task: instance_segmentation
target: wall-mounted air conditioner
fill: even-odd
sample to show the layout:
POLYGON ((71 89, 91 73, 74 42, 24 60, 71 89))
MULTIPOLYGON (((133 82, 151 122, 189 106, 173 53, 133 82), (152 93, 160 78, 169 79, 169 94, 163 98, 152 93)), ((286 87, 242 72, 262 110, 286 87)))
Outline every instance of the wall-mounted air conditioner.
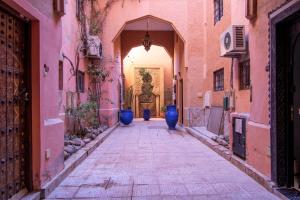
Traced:
POLYGON ((102 57, 102 43, 99 37, 97 36, 92 36, 88 35, 87 40, 87 45, 86 54, 85 56, 90 58, 94 58, 101 59, 102 57))
POLYGON ((56 15, 61 16, 65 15, 65 0, 53 0, 53 8, 56 15))
POLYGON ((220 40, 221 56, 224 57, 236 57, 240 55, 241 54, 245 54, 246 52, 246 44, 245 31, 245 27, 242 25, 231 25, 226 31, 221 34, 220 40))

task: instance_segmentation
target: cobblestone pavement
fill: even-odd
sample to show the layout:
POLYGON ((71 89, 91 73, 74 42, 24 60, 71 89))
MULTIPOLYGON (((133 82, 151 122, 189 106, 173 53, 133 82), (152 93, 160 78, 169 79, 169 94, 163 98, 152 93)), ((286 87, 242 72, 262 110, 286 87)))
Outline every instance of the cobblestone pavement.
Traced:
POLYGON ((174 199, 199 200, 233 199, 242 200, 246 199, 253 200, 262 200, 277 199, 277 197, 270 193, 253 180, 230 163, 197 140, 186 133, 178 131, 168 131, 164 121, 160 120, 156 120, 145 122, 136 119, 131 126, 121 126, 114 131, 107 139, 50 194, 49 199, 90 199, 143 200, 174 199))

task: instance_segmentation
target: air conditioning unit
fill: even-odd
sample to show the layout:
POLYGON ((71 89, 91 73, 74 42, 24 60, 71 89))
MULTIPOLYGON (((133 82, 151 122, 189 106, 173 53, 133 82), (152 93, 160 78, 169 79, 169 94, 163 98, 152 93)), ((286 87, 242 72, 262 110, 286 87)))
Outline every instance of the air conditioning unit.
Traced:
POLYGON ((245 27, 241 25, 232 25, 224 32, 223 32, 220 38, 221 56, 224 57, 236 57, 242 54, 245 54, 246 52, 246 46, 245 31, 245 27))
POLYGON ((99 37, 98 36, 94 36, 88 35, 87 40, 87 47, 86 54, 85 56, 90 58, 94 58, 101 59, 102 57, 102 43, 99 37))
POLYGON ((61 16, 65 15, 65 0, 53 0, 53 8, 56 15, 61 16))

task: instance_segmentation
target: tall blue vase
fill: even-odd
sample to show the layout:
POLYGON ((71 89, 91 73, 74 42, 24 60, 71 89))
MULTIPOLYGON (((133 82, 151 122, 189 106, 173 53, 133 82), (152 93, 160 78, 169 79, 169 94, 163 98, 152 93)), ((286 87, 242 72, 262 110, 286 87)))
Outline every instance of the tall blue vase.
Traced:
POLYGON ((170 130, 174 130, 176 129, 176 125, 178 121, 178 112, 176 110, 176 105, 171 105, 167 106, 167 111, 165 117, 166 118, 166 122, 170 130))
POLYGON ((130 125, 128 124, 132 123, 133 119, 133 114, 132 110, 128 109, 126 110, 121 110, 120 113, 120 119, 121 123, 125 124, 126 125, 130 125))
POLYGON ((145 121, 149 121, 150 119, 151 114, 150 109, 144 109, 143 113, 143 117, 145 121))

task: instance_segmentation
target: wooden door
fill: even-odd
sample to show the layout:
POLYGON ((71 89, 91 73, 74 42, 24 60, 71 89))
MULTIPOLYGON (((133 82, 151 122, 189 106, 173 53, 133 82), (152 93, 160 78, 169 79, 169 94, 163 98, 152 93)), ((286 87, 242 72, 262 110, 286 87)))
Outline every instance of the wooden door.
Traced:
POLYGON ((25 107, 26 95, 24 74, 25 34, 25 23, 16 17, 0 7, 0 199, 5 200, 11 197, 20 191, 25 188, 25 123, 25 107))

